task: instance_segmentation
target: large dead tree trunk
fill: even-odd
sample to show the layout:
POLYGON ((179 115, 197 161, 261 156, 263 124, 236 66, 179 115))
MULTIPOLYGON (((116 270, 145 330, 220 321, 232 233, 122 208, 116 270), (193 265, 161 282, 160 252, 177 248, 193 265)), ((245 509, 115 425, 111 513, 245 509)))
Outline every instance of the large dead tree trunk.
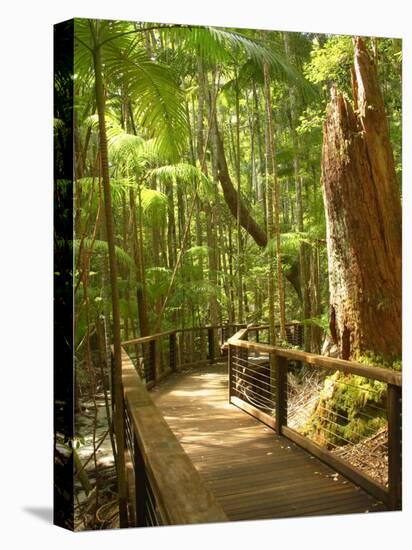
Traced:
POLYGON ((355 57, 353 75, 354 108, 343 95, 334 89, 324 125, 324 136, 322 158, 322 184, 327 224, 327 243, 329 266, 330 304, 330 328, 342 358, 352 358, 369 351, 388 359, 399 358, 401 354, 401 206, 388 127, 382 97, 377 81, 376 68, 368 55, 364 42, 357 37, 354 41, 355 57))

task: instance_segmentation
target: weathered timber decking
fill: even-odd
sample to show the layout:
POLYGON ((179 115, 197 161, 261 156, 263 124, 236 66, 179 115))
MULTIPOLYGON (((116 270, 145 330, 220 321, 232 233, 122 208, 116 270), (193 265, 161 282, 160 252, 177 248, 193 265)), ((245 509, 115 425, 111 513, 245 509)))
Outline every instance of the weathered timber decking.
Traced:
POLYGON ((228 402, 227 365, 212 365, 170 375, 151 392, 154 400, 167 422, 230 520, 264 519, 285 517, 384 511, 386 507, 370 495, 288 440, 278 436, 268 427, 228 402))

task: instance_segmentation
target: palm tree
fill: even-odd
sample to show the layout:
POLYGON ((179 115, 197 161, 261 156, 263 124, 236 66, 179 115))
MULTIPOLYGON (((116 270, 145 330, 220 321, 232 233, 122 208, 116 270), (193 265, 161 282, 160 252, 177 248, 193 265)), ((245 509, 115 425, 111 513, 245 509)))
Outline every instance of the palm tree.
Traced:
POLYGON ((98 117, 100 166, 104 192, 104 202, 106 229, 109 257, 113 326, 114 378, 113 382, 115 411, 115 428, 117 448, 117 472, 120 527, 127 526, 126 478, 125 480, 123 396, 121 370, 121 340, 119 296, 117 278, 117 268, 113 224, 106 117, 105 78, 109 75, 115 79, 122 70, 122 78, 126 79, 131 96, 139 96, 139 113, 144 123, 155 133, 160 149, 167 151, 174 158, 180 151, 179 146, 183 143, 173 135, 176 128, 181 130, 180 136, 185 136, 185 113, 179 102, 179 91, 167 73, 159 66, 148 59, 146 53, 131 36, 142 29, 131 29, 129 24, 94 20, 76 21, 75 34, 77 49, 75 53, 76 69, 87 73, 91 56, 95 89, 95 98, 98 117))

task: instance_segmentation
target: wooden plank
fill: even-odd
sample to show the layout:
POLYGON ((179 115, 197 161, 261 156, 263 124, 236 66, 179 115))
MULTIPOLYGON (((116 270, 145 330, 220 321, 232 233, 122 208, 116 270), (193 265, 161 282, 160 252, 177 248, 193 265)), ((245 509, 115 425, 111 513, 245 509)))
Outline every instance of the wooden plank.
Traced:
POLYGON ((281 512, 293 507, 297 510, 306 510, 321 509, 326 506, 331 507, 337 502, 340 503, 345 501, 354 502, 356 506, 372 503, 367 496, 360 500, 353 497, 353 488, 347 487, 340 492, 338 492, 332 487, 326 490, 317 492, 316 486, 312 486, 305 491, 299 492, 298 498, 287 490, 281 491, 277 491, 276 494, 267 493, 264 498, 259 498, 253 502, 248 495, 242 500, 235 501, 232 505, 223 497, 219 500, 232 512, 236 510, 241 510, 245 505, 253 508, 254 514, 258 509, 270 508, 273 513, 281 512))
POLYGON ((287 426, 282 426, 282 433, 283 435, 315 456, 349 479, 386 504, 388 504, 388 490, 384 487, 362 472, 318 445, 287 426))

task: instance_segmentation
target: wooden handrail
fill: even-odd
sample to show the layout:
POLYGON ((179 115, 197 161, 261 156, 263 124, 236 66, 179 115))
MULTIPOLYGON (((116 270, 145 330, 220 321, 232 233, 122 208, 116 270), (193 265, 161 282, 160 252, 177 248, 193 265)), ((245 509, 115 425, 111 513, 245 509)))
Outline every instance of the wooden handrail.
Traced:
POLYGON ((123 346, 141 344, 148 343, 152 341, 169 335, 178 332, 175 330, 168 330, 170 331, 166 331, 159 333, 125 341, 120 344, 123 346))
POLYGON ((228 339, 228 344, 250 350, 268 354, 273 353, 288 360, 304 362, 312 366, 324 368, 330 370, 343 372, 346 374, 351 374, 373 379, 397 386, 402 386, 402 373, 385 368, 366 365, 361 363, 323 356, 307 352, 264 344, 251 342, 237 338, 235 335, 228 339))
POLYGON ((224 350, 218 348, 225 341, 228 329, 231 333, 241 326, 245 327, 246 325, 226 323, 228 324, 173 329, 121 342, 123 346, 135 346, 137 365, 146 383, 146 387, 151 390, 161 379, 180 368, 184 368, 215 363, 223 358, 224 350), (197 355, 193 357, 185 352, 194 351, 197 355), (191 333, 188 342, 184 336, 191 333), (194 341, 198 336, 202 336, 200 340, 194 341), (169 342, 169 346, 165 343, 166 338, 169 342))
POLYGON ((135 345, 147 343, 154 340, 173 334, 188 332, 193 332, 203 330, 214 329, 218 329, 242 326, 242 324, 224 324, 220 325, 209 325, 198 327, 193 327, 174 329, 158 333, 125 341, 121 343, 122 346, 135 345))
POLYGON ((247 335, 250 327, 246 327, 241 329, 237 332, 222 345, 221 348, 222 350, 226 350, 229 348, 229 344, 232 339, 236 340, 235 341, 239 340, 243 340, 247 335))
POLYGON ((173 525, 228 521, 227 517, 220 505, 205 484, 189 458, 152 400, 126 351, 122 347, 122 379, 125 403, 135 438, 133 453, 135 463, 134 471, 140 482, 136 484, 135 504, 137 525, 144 524, 144 502, 148 492, 144 485, 148 483, 156 501, 156 506, 163 523, 173 525))

